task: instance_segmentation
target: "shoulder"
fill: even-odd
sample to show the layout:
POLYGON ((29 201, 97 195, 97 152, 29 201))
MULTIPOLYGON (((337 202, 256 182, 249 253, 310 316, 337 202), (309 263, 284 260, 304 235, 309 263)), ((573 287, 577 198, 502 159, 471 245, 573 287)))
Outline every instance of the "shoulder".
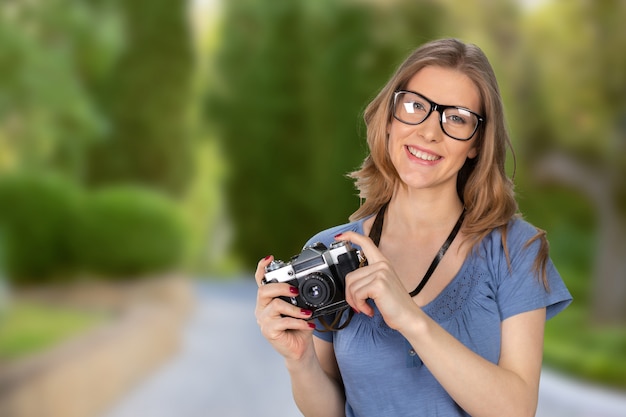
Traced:
POLYGON ((343 233, 349 231, 353 231, 359 233, 363 233, 363 221, 366 219, 361 219, 356 221, 335 226, 324 230, 319 232, 313 236, 306 242, 305 247, 313 244, 317 242, 322 243, 327 246, 331 244, 335 240, 334 237, 338 234, 343 233))
POLYGON ((502 320, 517 314, 545 307, 547 308, 546 318, 551 318, 566 307, 571 302, 572 298, 555 266, 549 256, 547 242, 544 232, 520 217, 515 217, 507 224, 505 239, 503 239, 503 229, 495 230, 486 237, 481 246, 483 265, 490 273, 491 278, 490 282, 497 294, 497 300, 502 320), (537 260, 546 262, 540 271, 537 260))
POLYGON ((497 228, 487 235, 481 244, 485 249, 496 250, 503 250, 505 245, 511 251, 523 250, 525 248, 533 245, 528 243, 542 231, 524 219, 520 216, 514 216, 508 223, 505 228, 497 228))
POLYGON ((531 239, 535 236, 541 231, 537 227, 525 220, 520 216, 516 216, 508 223, 507 232, 507 240, 514 242, 519 240, 525 242, 531 239))
POLYGON ((480 260, 486 263, 494 276, 504 277, 509 275, 512 271, 522 271, 533 274, 536 259, 545 248, 547 241, 541 230, 519 216, 514 216, 507 225, 493 230, 481 241, 476 249, 480 260))

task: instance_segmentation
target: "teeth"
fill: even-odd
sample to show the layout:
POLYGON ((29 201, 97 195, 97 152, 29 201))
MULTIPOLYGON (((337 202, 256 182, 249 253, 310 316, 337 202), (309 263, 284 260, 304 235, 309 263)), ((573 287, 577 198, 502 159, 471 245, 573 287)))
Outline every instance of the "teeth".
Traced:
POLYGON ((417 150, 411 147, 408 147, 409 152, 414 156, 420 159, 428 161, 432 161, 440 159, 440 157, 417 150))

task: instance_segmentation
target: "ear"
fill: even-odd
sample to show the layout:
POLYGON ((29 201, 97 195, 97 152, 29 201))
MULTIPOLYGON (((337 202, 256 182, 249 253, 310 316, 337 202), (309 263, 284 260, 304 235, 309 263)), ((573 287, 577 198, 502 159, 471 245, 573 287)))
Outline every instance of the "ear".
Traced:
POLYGON ((478 150, 476 146, 473 146, 469 151, 467 157, 467 158, 472 159, 476 158, 478 154, 478 150))

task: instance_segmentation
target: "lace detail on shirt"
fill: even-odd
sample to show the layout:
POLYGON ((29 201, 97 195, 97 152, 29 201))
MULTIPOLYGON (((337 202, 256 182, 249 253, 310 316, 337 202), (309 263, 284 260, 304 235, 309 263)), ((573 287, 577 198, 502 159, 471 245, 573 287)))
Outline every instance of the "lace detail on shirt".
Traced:
MULTIPOLYGON (((451 319, 462 310, 465 308, 479 282, 487 277, 488 273, 480 269, 476 262, 470 261, 470 264, 462 267, 459 273, 441 293, 430 303, 423 308, 426 313, 437 322, 441 323, 451 319)), ((397 331, 388 327, 374 303, 370 299, 369 303, 374 309, 375 313, 372 318, 366 317, 354 316, 353 321, 365 320, 366 326, 376 333, 389 335, 398 333, 397 331)))
POLYGON ((450 319, 462 310, 471 296, 474 290, 486 272, 480 271, 475 264, 463 271, 461 276, 457 276, 442 292, 433 302, 426 306, 425 310, 436 322, 442 322, 450 319))

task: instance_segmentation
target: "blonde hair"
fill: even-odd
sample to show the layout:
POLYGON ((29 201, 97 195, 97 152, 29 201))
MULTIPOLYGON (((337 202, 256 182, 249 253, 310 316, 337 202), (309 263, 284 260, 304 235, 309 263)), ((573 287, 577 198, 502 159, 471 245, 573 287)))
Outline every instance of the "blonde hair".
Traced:
MULTIPOLYGON (((466 209, 465 221, 462 230, 473 247, 493 230, 500 227, 502 234, 502 240, 507 258, 509 259, 506 243, 507 224, 518 212, 512 180, 506 175, 505 166, 507 147, 513 151, 506 126, 502 101, 495 74, 487 58, 480 48, 471 44, 466 44, 456 39, 443 39, 427 43, 418 48, 401 64, 388 82, 365 109, 364 116, 367 132, 367 142, 370 152, 359 169, 349 174, 355 181, 363 205, 350 216, 350 220, 356 220, 376 213, 382 205, 389 201, 394 191, 401 181, 391 161, 387 148, 387 129, 392 117, 392 96, 395 91, 405 88, 415 73, 428 66, 437 66, 458 70, 470 78, 479 89, 481 104, 479 111, 485 119, 476 134, 476 147, 478 154, 476 158, 467 160, 459 172, 457 180, 457 192, 466 209)), ((546 285, 545 270, 548 254, 548 247, 545 232, 538 230, 538 234, 527 243, 539 239, 541 243, 535 266, 536 271, 541 273, 546 285)))

